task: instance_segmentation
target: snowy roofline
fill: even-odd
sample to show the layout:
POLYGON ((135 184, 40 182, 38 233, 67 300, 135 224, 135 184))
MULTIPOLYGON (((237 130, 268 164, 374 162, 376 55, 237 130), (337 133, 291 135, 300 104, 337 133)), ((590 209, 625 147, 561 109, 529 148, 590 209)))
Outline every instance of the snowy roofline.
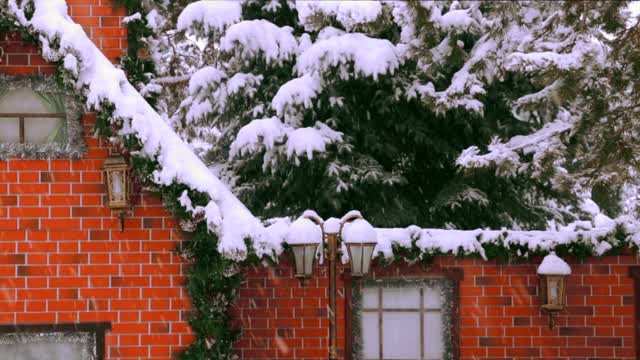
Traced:
MULTIPOLYGON (((247 250, 244 240, 250 238, 258 256, 279 254, 290 230, 290 219, 274 219, 268 229, 255 217, 207 167, 176 134, 128 81, 123 71, 115 67, 87 36, 82 28, 67 15, 67 6, 65 0, 34 0, 35 11, 31 19, 27 19, 17 0, 8 0, 8 11, 24 26, 37 35, 42 45, 43 56, 50 61, 64 60, 64 68, 77 78, 76 88, 87 97, 87 107, 99 109, 108 104, 115 106, 114 121, 121 120, 124 125, 119 135, 135 135, 143 145, 139 156, 156 159, 161 166, 154 174, 154 181, 160 185, 168 185, 174 182, 181 183, 194 190, 208 194, 211 200, 206 206, 193 206, 186 191, 179 199, 180 203, 194 214, 203 215, 210 229, 219 236, 218 250, 230 259, 241 260, 245 258, 247 250), (58 50, 50 46, 54 41, 60 45, 58 50)), ((385 257, 392 257, 394 247, 409 249, 417 247, 422 255, 436 254, 475 255, 487 258, 483 245, 489 243, 506 247, 518 245, 529 251, 552 251, 556 246, 577 243, 583 244, 590 248, 594 254, 600 255, 612 248, 613 234, 619 224, 628 235, 627 240, 636 245, 640 243, 640 227, 636 221, 621 218, 617 222, 611 221, 603 227, 579 231, 571 230, 555 231, 461 230, 425 229, 414 226, 402 229, 374 229, 378 239, 377 251, 385 257)))

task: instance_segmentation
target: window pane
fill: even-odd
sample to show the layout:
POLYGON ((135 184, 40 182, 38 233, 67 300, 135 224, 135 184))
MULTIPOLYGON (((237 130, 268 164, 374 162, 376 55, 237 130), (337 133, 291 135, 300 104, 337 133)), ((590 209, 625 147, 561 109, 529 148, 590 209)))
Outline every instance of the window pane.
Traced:
POLYGON ((4 356, 7 356, 6 359, 19 360, 36 360, 34 359, 47 360, 49 359, 54 360, 60 359, 71 360, 82 360, 83 348, 83 344, 64 343, 54 344, 39 344, 0 344, 0 350, 4 356))
POLYGON ((425 287, 423 291, 424 299, 424 304, 425 308, 430 309, 437 309, 441 308, 441 295, 439 287, 425 287))
POLYGON ((39 95, 31 89, 26 88, 22 88, 5 93, 0 99, 0 113, 53 113, 58 111, 47 105, 39 95))
POLYGON ((65 132, 63 119, 47 118, 25 118, 25 143, 41 144, 59 142, 63 141, 65 132))
POLYGON ((363 288, 362 291, 362 304, 363 308, 372 309, 377 309, 378 307, 378 289, 376 288, 363 288))
POLYGON ((420 302, 419 292, 419 288, 384 288, 383 291, 383 308, 411 308, 416 309, 420 307, 419 300, 420 302))
POLYGON ((5 143, 19 143, 19 120, 16 118, 0 118, 0 142, 5 143))
POLYGON ((57 360, 61 359, 68 360, 88 360, 96 358, 95 338, 95 334, 83 332, 63 333, 52 333, 27 332, 23 333, 1 334, 0 339, 0 358, 4 359, 19 360, 57 360))
POLYGON ((442 321, 440 312, 427 312, 424 316, 424 329, 425 331, 424 335, 425 357, 427 359, 441 359, 443 352, 442 343, 443 345, 442 330, 442 321))
POLYGON ((362 336, 364 340, 362 346, 363 344, 362 354, 365 359, 379 359, 379 350, 378 313, 369 312, 371 313, 362 313, 361 318, 361 326, 362 336))
POLYGON ((383 313, 383 357, 386 359, 420 359, 420 318, 418 313, 383 313))

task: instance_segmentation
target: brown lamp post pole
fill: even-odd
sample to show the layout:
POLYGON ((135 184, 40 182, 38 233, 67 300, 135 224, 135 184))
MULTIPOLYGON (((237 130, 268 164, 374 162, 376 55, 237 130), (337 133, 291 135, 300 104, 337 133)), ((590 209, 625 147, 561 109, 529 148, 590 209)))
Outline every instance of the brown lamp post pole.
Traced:
POLYGON ((325 235, 328 242, 329 272, 329 320, 330 324, 329 337, 329 342, 330 352, 329 356, 330 360, 338 360, 337 349, 337 334, 336 311, 337 283, 337 250, 339 234, 337 233, 327 233, 325 235))

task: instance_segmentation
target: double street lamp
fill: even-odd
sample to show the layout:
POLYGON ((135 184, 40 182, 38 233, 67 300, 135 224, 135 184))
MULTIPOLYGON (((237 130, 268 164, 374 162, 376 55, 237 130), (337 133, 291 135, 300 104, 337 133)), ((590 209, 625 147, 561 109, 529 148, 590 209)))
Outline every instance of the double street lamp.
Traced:
POLYGON ((323 256, 326 241, 329 272, 329 318, 330 322, 329 345, 329 359, 338 359, 337 350, 336 307, 337 289, 337 259, 339 242, 343 242, 347 250, 350 262, 351 275, 357 277, 366 275, 369 271, 372 258, 377 241, 375 229, 356 211, 351 211, 340 219, 332 218, 324 220, 312 211, 306 211, 302 217, 292 223, 287 234, 287 241, 293 250, 295 267, 295 276, 301 278, 312 277, 313 263, 319 247, 323 256))

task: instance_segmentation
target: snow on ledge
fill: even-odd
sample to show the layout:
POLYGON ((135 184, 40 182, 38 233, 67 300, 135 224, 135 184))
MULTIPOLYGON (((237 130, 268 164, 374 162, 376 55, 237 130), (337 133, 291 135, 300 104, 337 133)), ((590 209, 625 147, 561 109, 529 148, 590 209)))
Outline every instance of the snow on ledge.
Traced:
POLYGON ((571 275, 571 269, 569 265, 563 260, 556 255, 555 252, 551 252, 549 255, 545 256, 543 260, 539 266, 537 270, 537 274, 542 275, 571 275))
POLYGON ((161 185, 169 185, 174 182, 181 183, 196 191, 207 193, 211 200, 204 212, 206 222, 219 237, 218 250, 229 258, 243 260, 247 253, 245 239, 251 239, 259 256, 280 252, 280 244, 273 241, 261 223, 204 164, 163 120, 127 80, 123 71, 115 67, 90 40, 80 25, 74 23, 67 13, 66 0, 33 0, 35 11, 29 20, 25 15, 22 1, 8 0, 8 9, 18 22, 39 38, 44 58, 50 61, 55 61, 72 56, 77 58, 77 75, 76 88, 86 96, 88 108, 99 110, 108 103, 115 107, 114 117, 123 121, 123 128, 119 135, 135 135, 143 145, 139 156, 157 159, 160 165, 154 176, 154 181, 161 185), (60 44, 59 49, 51 48, 52 43, 60 44))

